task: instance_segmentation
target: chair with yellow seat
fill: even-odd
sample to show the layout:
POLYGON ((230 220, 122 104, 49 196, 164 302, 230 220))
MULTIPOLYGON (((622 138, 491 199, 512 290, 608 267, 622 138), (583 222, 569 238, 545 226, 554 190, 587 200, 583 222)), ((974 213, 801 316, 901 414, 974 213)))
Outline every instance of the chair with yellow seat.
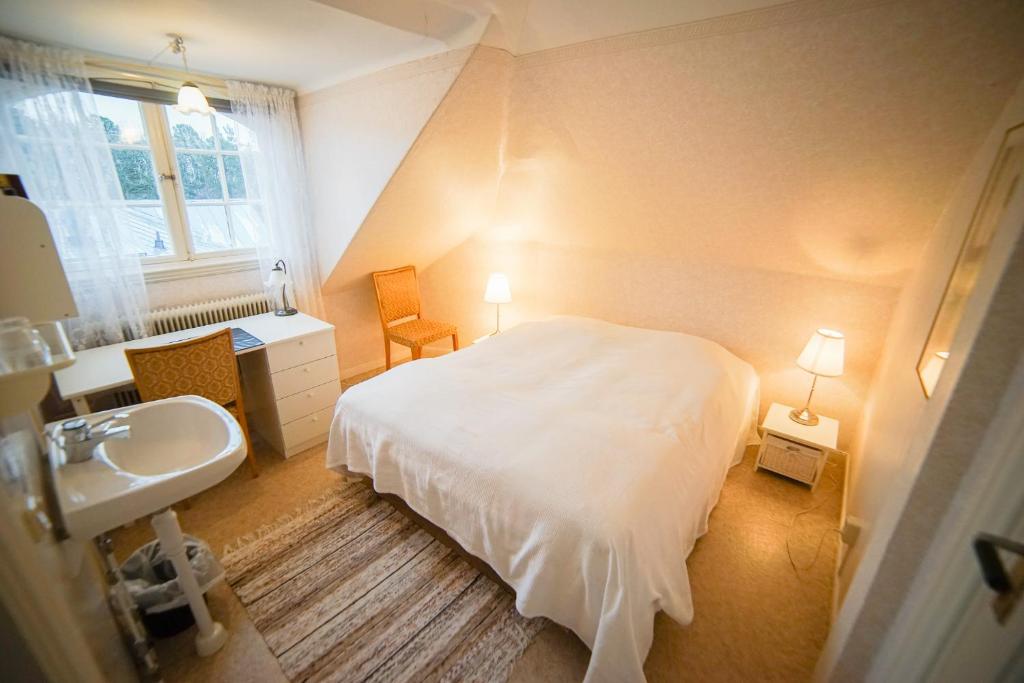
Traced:
POLYGON ((423 346, 451 335, 454 351, 459 349, 458 333, 455 324, 422 319, 420 301, 415 266, 410 266, 372 273, 381 324, 384 336, 386 369, 391 369, 391 342, 410 347, 413 360, 421 358, 423 346))
POLYGON ((247 456, 253 476, 259 476, 254 457, 245 412, 242 389, 230 329, 226 329, 204 336, 159 346, 124 350, 140 396, 144 402, 185 395, 197 395, 208 399, 224 407, 238 422, 245 437, 247 456))

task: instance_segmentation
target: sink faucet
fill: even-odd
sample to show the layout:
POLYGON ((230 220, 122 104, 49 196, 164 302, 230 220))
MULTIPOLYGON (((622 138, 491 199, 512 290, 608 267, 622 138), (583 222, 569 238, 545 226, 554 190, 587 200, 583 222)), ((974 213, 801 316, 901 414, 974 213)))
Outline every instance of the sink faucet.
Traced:
POLYGON ((110 438, 125 438, 129 436, 131 426, 125 425, 114 427, 108 426, 115 420, 122 420, 130 418, 128 413, 118 412, 98 422, 91 424, 83 418, 68 420, 62 423, 62 429, 67 463, 78 463, 86 461, 92 457, 94 448, 100 443, 110 438), (105 429, 96 430, 103 425, 108 425, 105 429))

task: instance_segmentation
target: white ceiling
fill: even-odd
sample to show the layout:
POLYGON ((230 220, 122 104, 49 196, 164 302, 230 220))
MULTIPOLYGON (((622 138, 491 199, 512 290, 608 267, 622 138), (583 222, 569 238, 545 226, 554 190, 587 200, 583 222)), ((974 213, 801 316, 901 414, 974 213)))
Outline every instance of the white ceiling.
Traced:
MULTIPOLYGON (((25 38, 57 43, 134 60, 148 61, 168 42, 165 33, 179 33, 185 38, 190 68, 211 74, 286 85, 303 90, 311 90, 403 62, 451 49, 446 40, 458 40, 458 36, 429 37, 397 28, 312 0, 219 0, 205 2, 201 0, 0 0, 0 31, 25 38)), ((180 57, 167 52, 156 63, 181 68, 180 57)))
POLYGON ((781 4, 790 0, 535 0, 529 3, 523 24, 514 47, 515 54, 523 54, 606 37, 691 22, 781 4))
MULTIPOLYGON (((56 43, 132 60, 149 61, 167 42, 166 33, 178 33, 185 37, 191 69, 209 74, 281 84, 308 91, 411 60, 480 42, 492 13, 495 17, 483 42, 520 54, 635 31, 640 31, 778 4, 779 0, 526 0, 91 0, 0 0, 0 32, 38 41, 56 43)), ((181 68, 180 58, 167 52, 155 63, 181 68)))

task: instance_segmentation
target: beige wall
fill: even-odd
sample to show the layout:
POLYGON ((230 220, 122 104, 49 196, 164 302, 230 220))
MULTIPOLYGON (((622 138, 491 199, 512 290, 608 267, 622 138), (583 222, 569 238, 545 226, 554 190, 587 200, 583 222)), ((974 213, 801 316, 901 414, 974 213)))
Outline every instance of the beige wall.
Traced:
MULTIPOLYGON (((866 525, 852 549, 839 578, 845 594, 866 553, 876 562, 898 516, 947 403, 960 360, 952 357, 932 398, 926 400, 915 370, 934 317, 993 161, 1007 128, 1024 122, 1024 85, 1023 81, 980 147, 936 227, 915 275, 902 292, 876 376, 865 404, 863 421, 854 441, 849 511, 866 525)), ((961 347, 974 334, 985 304, 983 297, 976 297, 957 334, 961 347)), ((993 254, 986 267, 987 273, 999 270, 1006 254, 993 254)))
MULTIPOLYGON (((908 616, 918 605, 936 598, 923 589, 938 571, 930 551, 950 543, 946 523, 972 513, 969 493, 977 484, 975 472, 992 464, 979 459, 993 452, 981 446, 992 441, 992 421, 1021 363, 1024 335, 1021 295, 1024 290, 1024 190, 1006 198, 1006 217, 994 238, 954 339, 949 360, 931 398, 925 399, 914 371, 937 307, 1006 129, 1024 123, 1024 85, 1023 81, 977 154, 935 232, 921 266, 901 297, 879 372, 866 404, 864 423, 855 445, 856 477, 851 501, 867 523, 843 570, 840 582, 848 590, 817 669, 821 680, 863 681, 885 645, 889 655, 898 652, 899 644, 885 642, 895 632, 907 636, 908 616)), ((967 538, 961 551, 968 552, 967 538)), ((946 604, 955 610, 957 601, 946 604)))
MULTIPOLYGON (((820 384, 815 407, 842 420, 841 446, 850 445, 899 292, 963 170, 1024 69, 1019 43, 1024 17, 1015 3, 828 1, 820 0, 520 56, 482 49, 473 55, 364 221, 326 284, 328 314, 338 326, 343 368, 379 365, 382 352, 368 272, 412 261, 420 267, 426 313, 455 320, 468 340, 492 327, 493 309, 480 301, 487 271, 508 270, 515 300, 506 310, 509 322, 561 311, 591 315, 627 323, 692 332, 712 338, 754 364, 763 378, 763 409, 772 400, 795 403, 804 397, 810 380, 792 362, 814 327, 829 325, 848 335, 848 373, 820 384)), ((307 147, 328 144, 323 135, 306 132, 307 147)))
POLYGON ((673 257, 576 247, 562 247, 536 242, 509 242, 478 237, 458 247, 428 269, 423 280, 423 294, 442 318, 460 321, 464 337, 472 339, 494 328, 494 308, 480 302, 488 272, 501 269, 511 277, 514 302, 503 308, 503 325, 556 313, 587 315, 619 323, 658 329, 679 330, 713 339, 756 366, 761 377, 763 405, 775 400, 795 403, 805 398, 811 378, 792 364, 816 324, 843 328, 851 340, 847 376, 840 381, 820 382, 818 398, 826 412, 855 420, 880 344, 893 299, 892 288, 854 284, 834 279, 819 278, 810 283, 806 277, 775 273, 767 269, 742 269, 713 263, 681 262, 673 257), (843 311, 834 310, 839 301, 843 311))
POLYGON ((146 286, 150 308, 154 309, 175 306, 263 291, 262 279, 257 266, 253 266, 232 272, 167 280, 147 282, 146 286))

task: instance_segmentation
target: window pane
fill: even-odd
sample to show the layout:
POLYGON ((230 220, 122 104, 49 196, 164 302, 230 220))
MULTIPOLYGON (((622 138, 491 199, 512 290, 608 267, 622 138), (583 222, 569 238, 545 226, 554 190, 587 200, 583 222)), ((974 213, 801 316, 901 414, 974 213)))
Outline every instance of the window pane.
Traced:
POLYGON ((127 253, 138 254, 145 257, 164 256, 173 253, 172 245, 161 207, 124 207, 117 210, 125 232, 126 243, 124 246, 127 253))
POLYGON ((224 206, 203 206, 189 205, 187 209, 189 226, 196 252, 198 253, 229 249, 233 247, 231 240, 224 206))
POLYGON ((221 149, 227 151, 234 151, 247 148, 255 148, 255 138, 251 130, 239 123, 229 114, 217 113, 215 117, 221 144, 221 149))
POLYGON ((173 143, 176 149, 213 149, 215 145, 212 124, 212 117, 203 115, 184 115, 177 112, 170 106, 165 106, 173 143))
POLYGON ((117 144, 138 145, 148 145, 147 133, 139 103, 136 101, 100 95, 95 95, 95 105, 104 129, 108 142, 117 144))
POLYGON ((222 199, 223 195, 216 156, 211 154, 178 153, 177 160, 183 188, 186 200, 195 200, 222 199))
POLYGON ((217 124, 221 143, 221 149, 225 151, 234 151, 238 150, 239 127, 236 123, 226 116, 220 115, 215 115, 215 119, 217 124))
POLYGON ((124 198, 128 200, 159 200, 153 169, 151 153, 147 150, 137 149, 113 149, 111 150, 124 198))
POLYGON ((242 199, 246 198, 245 180, 243 175, 240 158, 236 155, 224 155, 223 157, 228 196, 233 199, 242 199))
POLYGON ((242 248, 249 248, 258 246, 262 232, 262 213, 258 207, 250 205, 230 205, 229 208, 235 241, 235 247, 242 248))

